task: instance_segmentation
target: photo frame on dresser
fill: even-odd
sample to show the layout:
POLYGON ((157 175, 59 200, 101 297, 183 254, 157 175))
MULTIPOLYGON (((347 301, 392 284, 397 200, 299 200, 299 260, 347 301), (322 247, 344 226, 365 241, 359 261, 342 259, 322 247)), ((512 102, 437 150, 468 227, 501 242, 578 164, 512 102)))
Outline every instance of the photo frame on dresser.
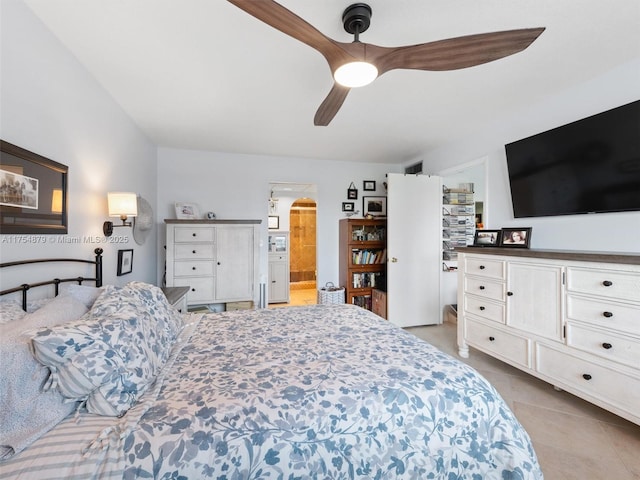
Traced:
POLYGON ((505 228, 501 229, 501 235, 500 246, 510 248, 529 248, 532 228, 530 227, 522 227, 520 228, 505 228))
POLYGON ((495 247, 499 246, 501 237, 501 230, 497 229, 498 230, 476 230, 474 235, 474 239, 473 246, 478 247, 495 247))
POLYGON ((176 202, 175 205, 176 219, 201 219, 201 217, 198 205, 194 203, 184 202, 176 202))

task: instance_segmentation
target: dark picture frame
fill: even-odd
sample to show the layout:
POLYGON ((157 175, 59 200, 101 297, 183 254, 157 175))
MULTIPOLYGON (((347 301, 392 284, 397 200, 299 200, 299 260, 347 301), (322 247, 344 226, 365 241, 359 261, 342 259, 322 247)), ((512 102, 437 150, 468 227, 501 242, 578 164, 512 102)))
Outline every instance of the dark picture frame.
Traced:
POLYGON ((364 182, 363 180, 363 191, 375 191, 376 189, 376 181, 369 180, 365 180, 364 182))
POLYGON ((68 166, 64 165, 0 139, 0 234, 68 234, 68 166))
POLYGON ((530 227, 522 227, 518 228, 501 228, 501 237, 500 246, 508 248, 529 248, 530 244, 532 228, 530 227))
POLYGON ((351 183, 347 190, 347 198, 351 200, 353 199, 354 200, 358 198, 358 191, 353 182, 351 182, 351 183))
POLYGON ((387 213, 387 197, 381 196, 363 196, 363 215, 366 216, 368 215, 382 217, 386 217, 387 213))
POLYGON ((473 246, 480 247, 496 247, 500 245, 501 235, 501 229, 491 230, 487 230, 476 230, 474 235, 474 239, 473 246))
POLYGON ((345 212, 353 212, 355 208, 355 203, 353 202, 342 202, 342 211, 345 212))
POLYGON ((268 215, 268 229, 271 230, 275 230, 279 229, 279 216, 270 215, 269 217, 268 215))
POLYGON ((133 249, 122 249, 118 251, 117 276, 121 276, 132 272, 133 260, 133 249))

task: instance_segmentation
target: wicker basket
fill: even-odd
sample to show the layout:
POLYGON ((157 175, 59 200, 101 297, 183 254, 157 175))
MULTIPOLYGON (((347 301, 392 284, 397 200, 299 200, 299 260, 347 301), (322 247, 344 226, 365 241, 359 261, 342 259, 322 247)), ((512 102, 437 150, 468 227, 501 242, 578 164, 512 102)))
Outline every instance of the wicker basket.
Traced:
POLYGON ((326 285, 318 290, 317 304, 345 304, 345 287, 337 287, 331 282, 327 282, 326 285))

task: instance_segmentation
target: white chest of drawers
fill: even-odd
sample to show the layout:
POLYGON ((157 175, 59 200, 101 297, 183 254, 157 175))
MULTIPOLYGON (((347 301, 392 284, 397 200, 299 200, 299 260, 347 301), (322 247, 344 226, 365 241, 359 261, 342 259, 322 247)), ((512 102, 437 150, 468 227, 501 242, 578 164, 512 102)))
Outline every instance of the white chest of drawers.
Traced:
POLYGON ((167 287, 189 286, 187 301, 189 305, 212 304, 246 301, 253 301, 256 306, 259 302, 258 272, 259 268, 259 229, 260 220, 164 220, 167 225, 166 244, 166 283, 167 287))
POLYGON ((640 256, 620 254, 596 254, 499 248, 460 248, 459 253, 458 336, 459 354, 467 358, 471 346, 630 420, 640 425, 640 256))

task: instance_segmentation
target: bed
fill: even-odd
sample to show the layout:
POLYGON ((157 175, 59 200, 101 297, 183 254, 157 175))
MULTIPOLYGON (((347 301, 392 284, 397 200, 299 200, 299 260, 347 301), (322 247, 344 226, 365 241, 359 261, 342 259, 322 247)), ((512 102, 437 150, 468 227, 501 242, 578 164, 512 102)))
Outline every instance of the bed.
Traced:
MULTIPOLYGON (((0 464, 0 479, 118 478, 213 479, 403 479, 543 479, 530 439, 494 388, 470 367, 368 311, 352 305, 321 305, 202 314, 180 314, 168 303, 159 288, 140 282, 131 282, 125 286, 73 287, 30 315, 34 316, 53 303, 76 302, 84 304, 72 314, 67 304, 64 318, 48 324, 37 328, 12 327, 23 346, 27 343, 40 390, 31 392, 30 409, 35 410, 42 401, 64 406, 57 419, 5 454, 0 464)), ((3 428, 2 445, 12 435, 3 428)), ((18 365, 3 365, 3 370, 20 369, 18 365)))

